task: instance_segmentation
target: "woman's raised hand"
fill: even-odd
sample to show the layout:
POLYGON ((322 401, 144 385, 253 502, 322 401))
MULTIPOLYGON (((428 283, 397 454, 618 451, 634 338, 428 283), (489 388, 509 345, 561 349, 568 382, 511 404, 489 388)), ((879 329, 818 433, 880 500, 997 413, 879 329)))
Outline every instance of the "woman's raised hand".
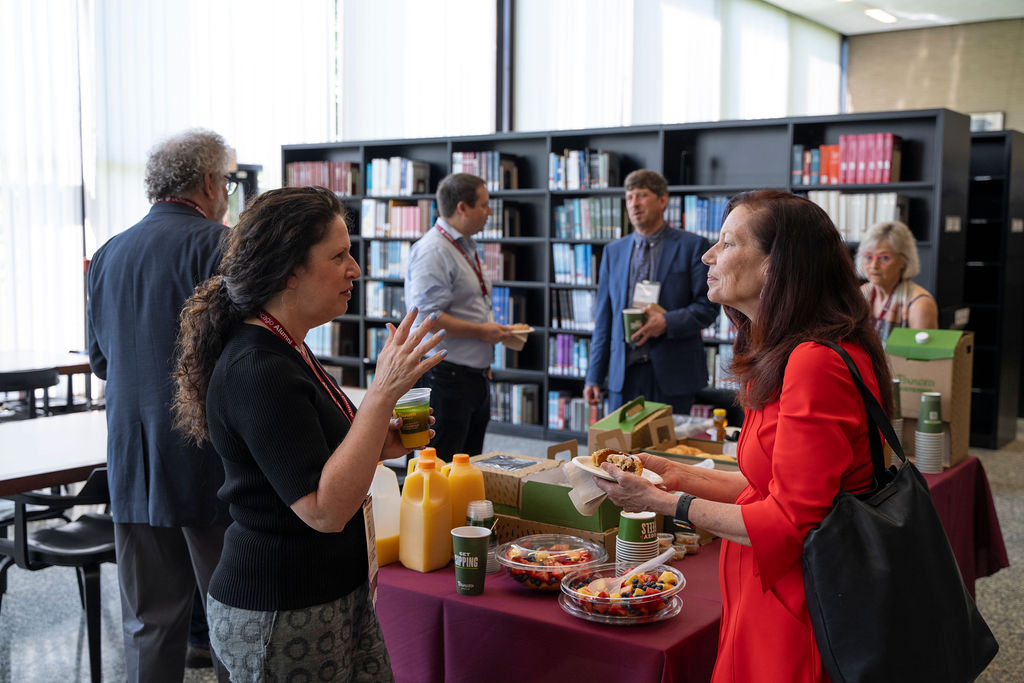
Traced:
POLYGON ((377 358, 375 376, 369 389, 383 392, 394 402, 415 385, 421 376, 442 361, 446 355, 446 350, 426 358, 427 353, 438 345, 443 339, 445 334, 444 330, 425 340, 426 336, 433 328, 437 318, 435 313, 413 328, 417 312, 414 308, 408 312, 397 328, 391 323, 386 324, 389 334, 377 358))

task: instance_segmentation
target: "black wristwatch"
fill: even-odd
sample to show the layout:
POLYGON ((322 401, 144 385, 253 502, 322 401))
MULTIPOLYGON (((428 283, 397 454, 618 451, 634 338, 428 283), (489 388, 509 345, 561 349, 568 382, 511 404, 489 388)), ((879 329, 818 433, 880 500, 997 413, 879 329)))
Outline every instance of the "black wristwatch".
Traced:
POLYGON ((677 523, 687 526, 692 527, 693 525, 689 518, 689 509, 692 502, 696 497, 693 495, 684 493, 679 497, 676 508, 674 518, 677 523))

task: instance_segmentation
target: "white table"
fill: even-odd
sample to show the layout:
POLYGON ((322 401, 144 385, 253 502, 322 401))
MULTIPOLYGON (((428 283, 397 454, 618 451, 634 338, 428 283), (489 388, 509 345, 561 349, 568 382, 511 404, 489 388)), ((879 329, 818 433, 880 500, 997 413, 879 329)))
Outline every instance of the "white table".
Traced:
POLYGON ((0 423, 0 496, 84 481, 92 470, 106 465, 107 428, 105 411, 88 411, 56 416, 0 423))

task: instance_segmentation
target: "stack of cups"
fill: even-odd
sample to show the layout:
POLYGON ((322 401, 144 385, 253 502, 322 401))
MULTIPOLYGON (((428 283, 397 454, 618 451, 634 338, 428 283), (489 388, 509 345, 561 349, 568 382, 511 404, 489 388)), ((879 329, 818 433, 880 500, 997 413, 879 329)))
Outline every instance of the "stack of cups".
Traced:
POLYGON ((915 463, 919 471, 923 473, 942 473, 943 466, 945 438, 941 413, 941 394, 937 392, 924 392, 921 397, 921 405, 915 433, 915 463))
POLYGON ((639 512, 635 513, 623 512, 620 515, 620 522, 616 539, 616 561, 619 565, 632 567, 656 557, 659 553, 659 546, 658 531, 654 512, 639 512))
POLYGON ((492 500, 476 500, 468 502, 466 516, 466 526, 485 526, 492 530, 489 540, 486 567, 486 573, 494 573, 500 571, 501 567, 497 560, 495 552, 497 540, 493 530, 495 519, 492 500))

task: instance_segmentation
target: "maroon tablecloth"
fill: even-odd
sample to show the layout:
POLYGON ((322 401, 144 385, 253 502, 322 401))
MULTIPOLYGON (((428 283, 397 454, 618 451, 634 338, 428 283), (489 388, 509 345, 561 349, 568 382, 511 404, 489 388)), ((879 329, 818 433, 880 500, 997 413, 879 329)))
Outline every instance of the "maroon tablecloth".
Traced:
POLYGON ((380 569, 377 608, 397 681, 457 681, 486 680, 490 682, 537 680, 624 682, 647 681, 704 682, 710 678, 716 654, 721 608, 717 575, 719 542, 715 542, 676 564, 688 582, 680 594, 684 606, 678 616, 662 622, 635 626, 615 626, 593 623, 567 614, 557 603, 558 593, 540 594, 518 584, 504 573, 487 575, 484 595, 473 597, 457 595, 453 566, 423 575, 394 564, 380 569))
MULTIPOLYGON (((680 615, 664 622, 628 627, 597 624, 566 614, 557 603, 558 593, 542 594, 528 590, 503 573, 488 575, 484 594, 473 598, 456 594, 453 566, 423 575, 394 564, 380 569, 378 611, 397 682, 486 680, 492 682, 538 680, 615 682, 655 681, 702 682, 709 680, 716 655, 721 606, 718 578, 719 541, 715 542, 676 564, 688 582, 680 594, 684 604, 680 615)), ((1009 565, 987 478, 979 460, 970 456, 966 461, 937 475, 925 475, 966 584, 973 595, 975 580, 1009 565)))
POLYGON ((925 474, 936 509, 948 536, 966 586, 973 597, 976 579, 993 574, 1000 569, 1010 566, 987 476, 978 457, 969 456, 966 460, 938 474, 925 474))

